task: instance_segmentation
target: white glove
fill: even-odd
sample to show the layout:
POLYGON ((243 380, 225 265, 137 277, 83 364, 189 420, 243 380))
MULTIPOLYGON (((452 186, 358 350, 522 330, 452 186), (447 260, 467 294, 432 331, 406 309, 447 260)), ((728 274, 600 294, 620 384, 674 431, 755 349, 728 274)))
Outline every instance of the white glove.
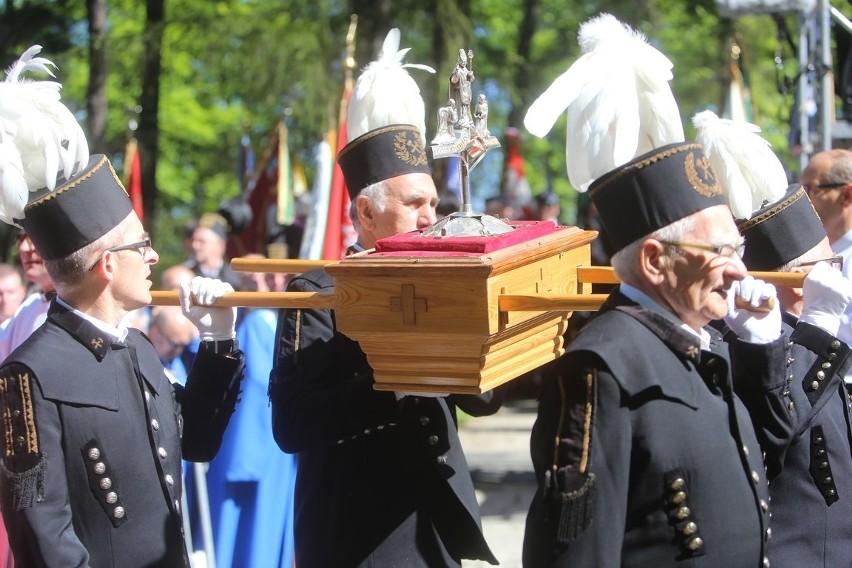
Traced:
POLYGON ((840 271, 825 262, 819 262, 812 269, 805 279, 803 287, 803 307, 800 321, 809 323, 824 330, 835 337, 839 329, 841 317, 852 298, 852 283, 842 275, 840 271))
POLYGON ((196 276, 190 282, 184 281, 180 283, 179 298, 183 314, 195 325, 199 332, 199 338, 203 341, 217 341, 233 339, 235 335, 236 308, 226 308, 208 307, 227 293, 234 291, 231 285, 220 280, 196 276))
POLYGON ((775 287, 771 284, 748 275, 742 281, 734 282, 727 294, 728 314, 724 319, 729 328, 742 340, 750 343, 763 344, 769 343, 779 338, 781 333, 781 319, 780 308, 775 287), (756 308, 767 299, 771 298, 773 302, 773 308, 767 313, 752 312, 746 309, 737 308, 735 304, 737 297, 756 308))

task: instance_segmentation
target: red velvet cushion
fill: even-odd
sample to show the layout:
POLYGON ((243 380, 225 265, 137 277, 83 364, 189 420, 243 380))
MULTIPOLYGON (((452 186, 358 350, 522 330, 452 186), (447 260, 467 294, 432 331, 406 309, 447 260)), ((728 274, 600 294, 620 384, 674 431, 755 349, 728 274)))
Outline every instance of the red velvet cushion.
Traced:
POLYGON ((559 229, 553 221, 512 221, 513 231, 498 235, 462 237, 420 237, 420 231, 415 231, 378 240, 375 247, 377 256, 396 256, 402 254, 418 253, 424 256, 451 256, 478 255, 485 254, 537 238, 554 232, 559 229))

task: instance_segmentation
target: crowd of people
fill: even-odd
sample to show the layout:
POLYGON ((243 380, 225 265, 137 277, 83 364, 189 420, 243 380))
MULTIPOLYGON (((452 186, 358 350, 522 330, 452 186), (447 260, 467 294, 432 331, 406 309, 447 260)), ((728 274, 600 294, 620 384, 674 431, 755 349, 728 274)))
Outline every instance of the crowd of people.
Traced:
MULTIPOLYGON (((187 262, 161 270, 160 289, 178 291, 179 306, 151 306, 151 274, 160 257, 105 155, 94 155, 64 172, 56 187, 35 193, 26 209, 17 243, 19 264, 0 266, 0 403, 4 430, 0 477, 5 536, 0 535, 0 567, 92 566, 97 567, 189 566, 202 560, 224 567, 459 567, 465 558, 498 563, 482 531, 479 505, 458 432, 458 409, 474 417, 498 412, 507 393, 504 385, 479 395, 430 395, 376 390, 365 352, 337 329, 334 309, 231 309, 215 303, 233 290, 329 292, 334 282, 323 269, 295 276, 232 272, 226 257, 227 222, 217 214, 204 215, 186 231, 187 262)), ((709 167, 720 147, 679 140, 635 157, 596 179, 589 186, 590 205, 620 283, 572 340, 543 382, 529 448, 538 486, 526 519, 524 567, 695 566, 840 566, 852 564, 852 519, 846 507, 852 487, 852 401, 843 378, 852 377, 852 151, 829 150, 815 154, 798 181, 741 219, 731 212, 731 173, 709 167), (777 288, 747 271, 797 272, 802 284, 777 288)), ((353 123, 338 161, 346 181, 357 240, 347 254, 368 251, 381 239, 434 225, 439 201, 416 115, 391 117, 357 84, 348 111, 368 119, 353 123)), ((559 222, 559 199, 543 191, 529 214, 534 220, 559 222)), ((497 198, 486 213, 518 218, 497 198)))

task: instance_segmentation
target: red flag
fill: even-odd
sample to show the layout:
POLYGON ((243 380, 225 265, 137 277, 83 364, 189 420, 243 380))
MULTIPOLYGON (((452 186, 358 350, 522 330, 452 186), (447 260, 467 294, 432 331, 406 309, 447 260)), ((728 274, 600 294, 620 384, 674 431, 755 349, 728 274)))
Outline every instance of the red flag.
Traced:
MULTIPOLYGON (((334 172, 332 179, 326 228, 322 257, 326 260, 338 260, 344 256, 347 247, 354 243, 355 231, 349 216, 350 200, 349 195, 341 169, 335 160, 334 172)), ((347 114, 348 104, 351 93, 351 87, 347 85, 341 100, 337 141, 336 156, 347 143, 347 114)))
POLYGON ((144 222, 143 215, 142 185, 141 176, 141 165, 136 138, 132 138, 127 142, 124 165, 124 171, 127 187, 128 194, 132 202, 133 208, 141 222, 144 222))
POLYGON ((519 131, 513 127, 507 127, 504 132, 507 144, 502 184, 502 193, 509 205, 514 211, 515 218, 530 218, 531 189, 525 175, 525 164, 520 148, 521 136, 519 131))

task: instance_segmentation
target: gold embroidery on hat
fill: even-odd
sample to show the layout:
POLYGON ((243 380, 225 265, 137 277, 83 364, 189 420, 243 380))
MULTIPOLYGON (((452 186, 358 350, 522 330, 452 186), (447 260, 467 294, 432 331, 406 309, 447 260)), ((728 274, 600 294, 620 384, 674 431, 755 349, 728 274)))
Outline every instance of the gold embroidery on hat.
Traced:
MULTIPOLYGON (((805 195, 804 188, 800 187, 797 191, 779 203, 763 213, 759 215, 754 216, 750 219, 738 225, 738 228, 741 233, 752 227, 768 220, 788 208, 805 195)), ((812 208, 814 206, 809 202, 812 208)))
POLYGON ((706 197, 710 197, 721 195, 721 187, 716 178, 713 172, 708 158, 704 155, 691 152, 685 157, 684 164, 684 168, 687 179, 697 193, 706 197))
POLYGON ((394 153, 401 161, 414 166, 421 166, 427 164, 426 155, 418 135, 410 131, 396 133, 394 137, 394 153))
POLYGON ((127 194, 127 190, 124 187, 108 159, 104 156, 89 170, 76 179, 70 180, 64 185, 50 192, 25 206, 25 211, 29 210, 45 202, 49 201, 70 190, 78 186, 90 178, 105 164, 107 165, 113 178, 118 186, 127 194))
POLYGON ((622 177, 633 174, 635 172, 677 154, 684 152, 701 149, 700 145, 693 143, 683 143, 667 150, 658 152, 643 160, 616 169, 600 177, 604 181, 596 182, 597 186, 590 189, 590 195, 593 195, 622 177))

